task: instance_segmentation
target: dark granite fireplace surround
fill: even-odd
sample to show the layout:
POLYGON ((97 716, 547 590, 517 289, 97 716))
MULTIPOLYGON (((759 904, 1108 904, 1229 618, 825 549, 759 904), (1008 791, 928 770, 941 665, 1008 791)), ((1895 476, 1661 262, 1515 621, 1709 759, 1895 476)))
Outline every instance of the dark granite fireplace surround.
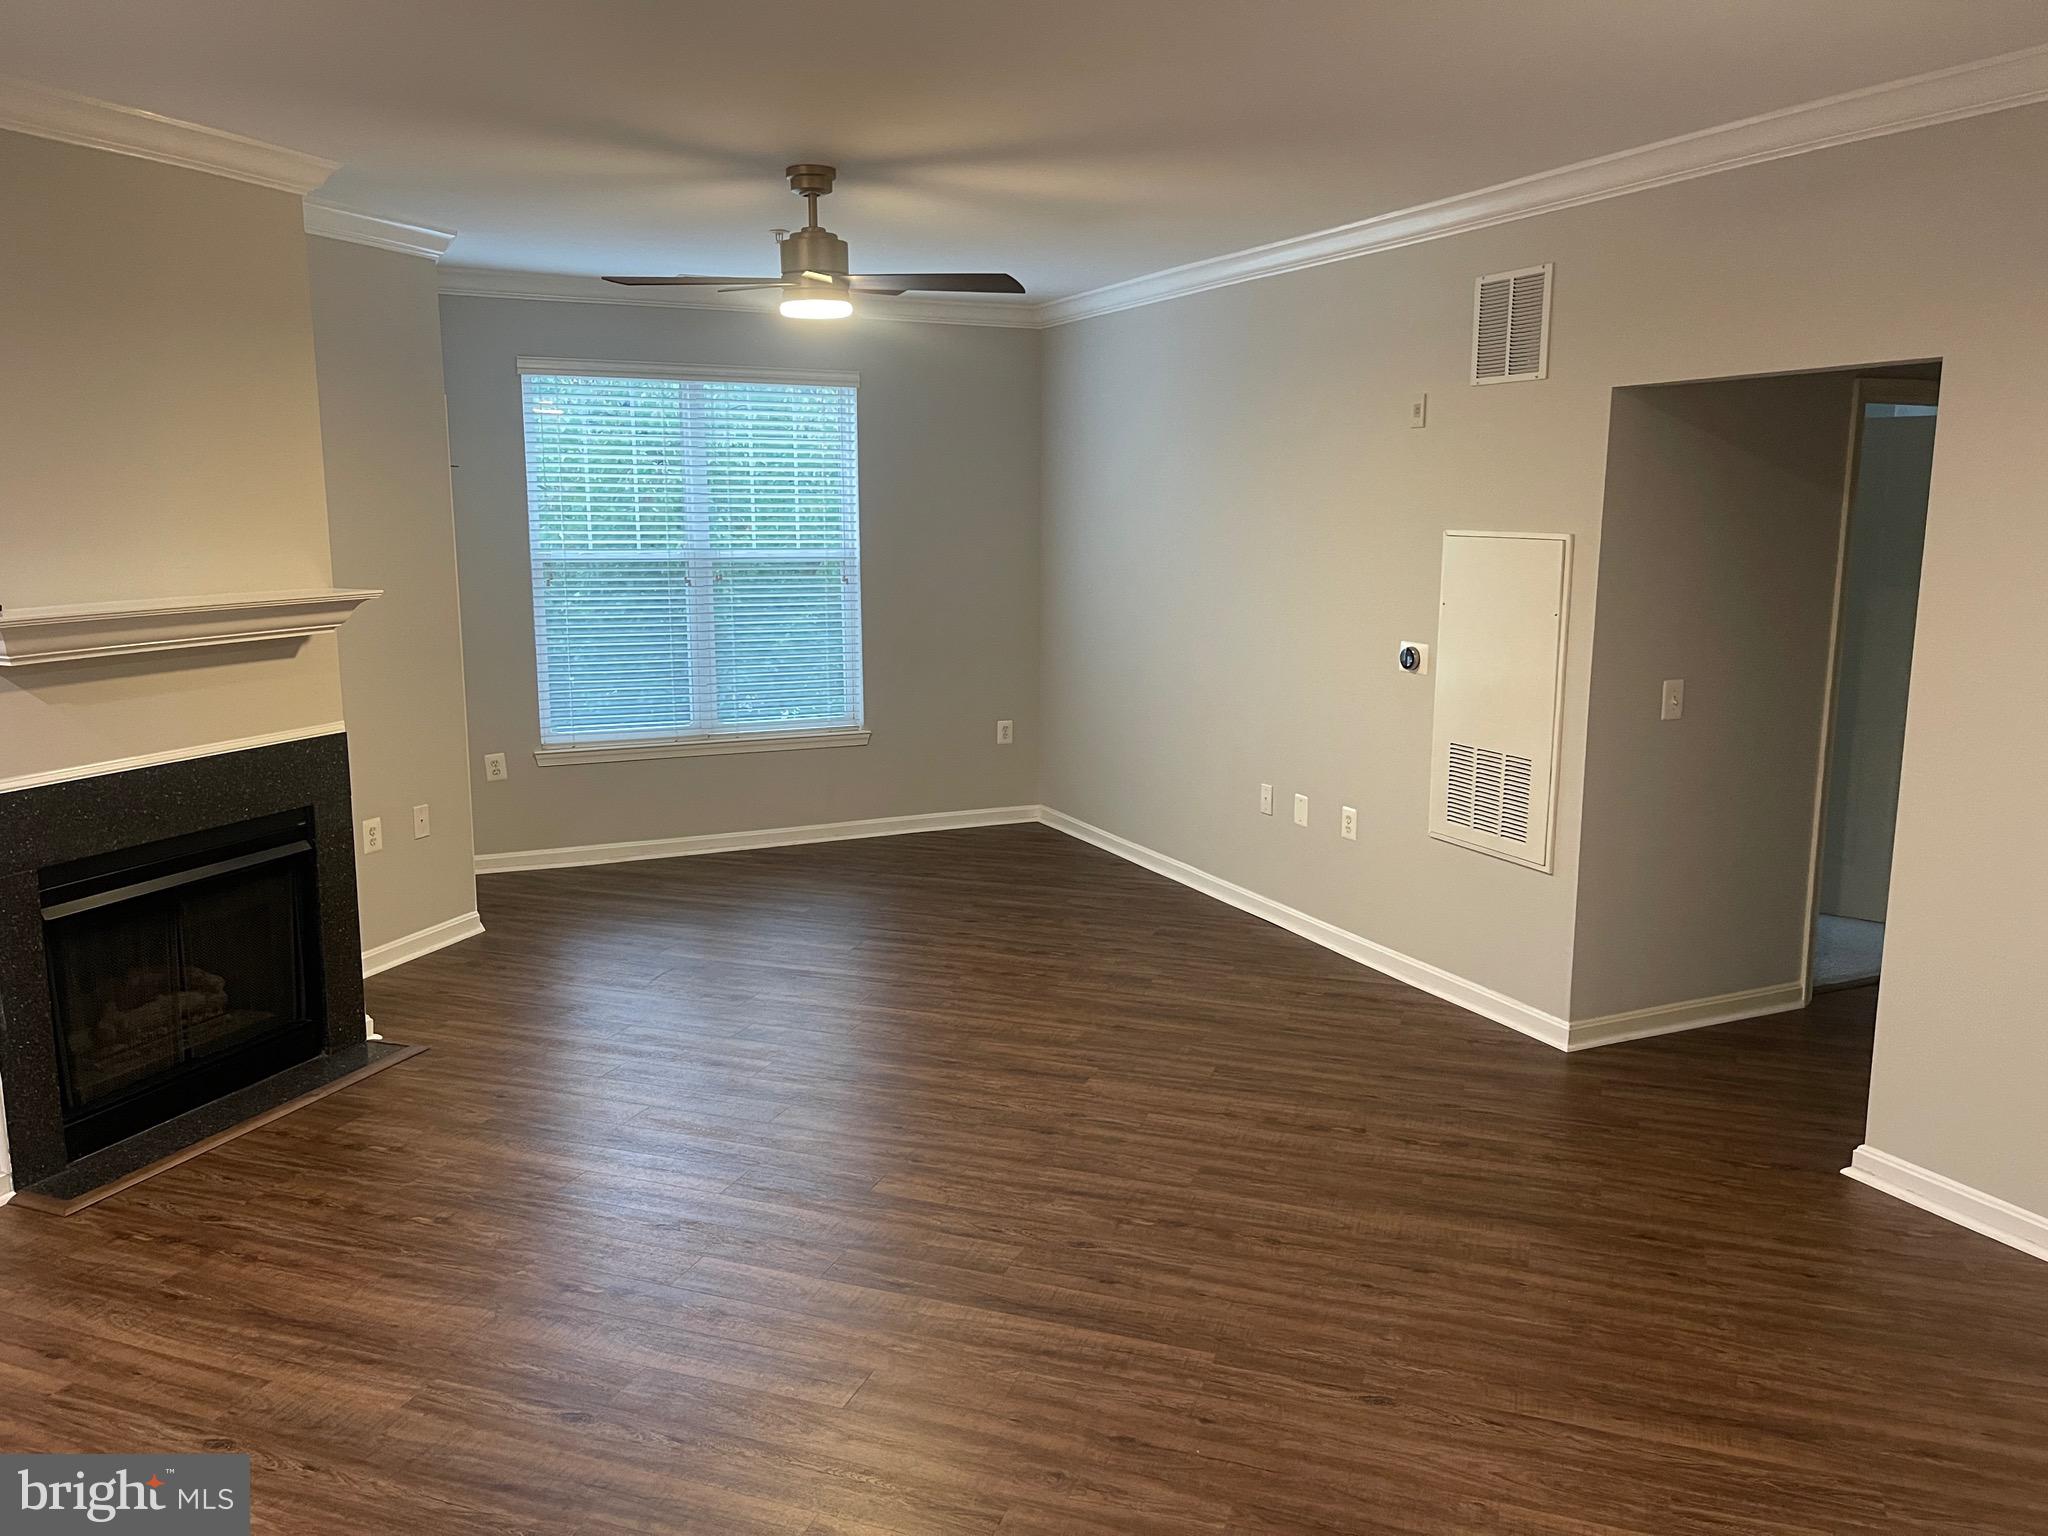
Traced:
POLYGON ((324 1017, 316 1019, 315 1058, 361 1051, 365 1035, 346 736, 339 732, 301 740, 62 781, 0 794, 0 1070, 15 1185, 24 1189, 62 1173, 70 1166, 44 921, 46 873, 177 839, 199 838, 247 823, 296 826, 311 845, 310 948, 324 1017))

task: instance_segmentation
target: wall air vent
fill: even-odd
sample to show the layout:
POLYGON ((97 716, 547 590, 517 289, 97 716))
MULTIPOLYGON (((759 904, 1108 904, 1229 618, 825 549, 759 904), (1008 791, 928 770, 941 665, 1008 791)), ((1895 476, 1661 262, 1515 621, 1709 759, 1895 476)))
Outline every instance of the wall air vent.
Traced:
POLYGON ((1553 266, 1547 264, 1512 272, 1492 274, 1479 279, 1475 288, 1473 383, 1481 384, 1544 379, 1546 373, 1553 266))
POLYGON ((1452 531, 1445 534, 1439 626, 1434 657, 1435 689, 1428 830, 1442 840, 1546 871, 1552 867, 1552 829, 1571 540, 1567 535, 1452 531))
POLYGON ((1533 765, 1529 758, 1453 741, 1447 750, 1444 820, 1454 826, 1524 844, 1529 840, 1533 765))

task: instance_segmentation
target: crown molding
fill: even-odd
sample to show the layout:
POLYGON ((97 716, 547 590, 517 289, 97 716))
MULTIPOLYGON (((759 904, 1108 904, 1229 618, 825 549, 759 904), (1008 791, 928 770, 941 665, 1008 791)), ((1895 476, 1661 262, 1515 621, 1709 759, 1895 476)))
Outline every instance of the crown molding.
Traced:
MULTIPOLYGON (((626 288, 604 284, 597 278, 564 274, 443 267, 439 290, 447 295, 733 311, 771 315, 770 299, 761 292, 725 294, 713 290, 626 288)), ((911 298, 906 296, 863 302, 855 318, 1035 329, 1042 324, 1042 305, 998 299, 911 298)))
POLYGON ((335 162, 237 135, 22 80, 0 78, 0 129, 130 156, 222 176, 302 196, 323 184, 337 167, 335 162))
POLYGON ((308 200, 304 206, 304 228, 307 235, 340 240, 423 258, 438 263, 456 236, 452 232, 381 218, 354 210, 308 200))
MULTIPOLYGON (((1817 150, 2048 101, 2048 44, 1806 103, 1329 229, 1212 257, 1047 302, 902 297, 864 307, 864 318, 1022 328, 1053 326, 1468 232, 1817 150)), ((21 80, 0 78, 0 128, 187 168, 301 195, 318 188, 337 167, 334 162, 237 135, 21 80)), ((758 295, 607 288, 592 277, 476 269, 442 269, 441 291, 463 295, 765 313, 758 295)), ((325 205, 307 205, 307 233, 440 260, 453 234, 325 205)))
MULTIPOLYGON (((1034 328, 1049 327, 1456 235, 1806 153, 2048 101, 2048 44, 1817 100, 1328 229, 1204 259, 1073 295, 1041 302, 898 298, 865 309, 870 318, 1034 328)), ((443 268, 441 292, 476 296, 765 312, 760 296, 696 291, 606 288, 597 279, 556 274, 443 268)))
POLYGON ((2048 101, 2048 44, 1838 95, 1509 181, 1465 194, 1129 279, 1038 306, 1042 325, 1057 325, 1406 246, 1827 148, 2048 101))

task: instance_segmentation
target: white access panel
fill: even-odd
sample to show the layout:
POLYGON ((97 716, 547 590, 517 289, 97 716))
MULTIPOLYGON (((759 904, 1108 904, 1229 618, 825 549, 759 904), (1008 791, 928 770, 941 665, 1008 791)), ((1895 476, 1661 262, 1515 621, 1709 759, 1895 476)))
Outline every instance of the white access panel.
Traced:
POLYGON ((1551 868, 1564 649, 1570 574, 1571 535, 1453 531, 1444 534, 1440 616, 1434 659, 1435 688, 1428 828, 1431 836, 1549 872, 1551 868))

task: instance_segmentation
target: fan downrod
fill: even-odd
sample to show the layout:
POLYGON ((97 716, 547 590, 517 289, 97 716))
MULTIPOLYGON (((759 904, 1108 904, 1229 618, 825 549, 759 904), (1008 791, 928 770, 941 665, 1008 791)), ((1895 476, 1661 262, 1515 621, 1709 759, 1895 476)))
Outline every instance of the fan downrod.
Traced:
POLYGON ((818 227, 817 212, 817 199, 832 192, 837 169, 829 165, 805 163, 787 166, 785 172, 793 192, 807 200, 809 227, 818 227))
POLYGON ((784 281, 836 283, 843 290, 849 261, 846 243, 819 224, 816 200, 831 191, 836 177, 835 166, 800 162, 785 168, 792 191, 806 199, 808 212, 806 226, 778 240, 784 281))

